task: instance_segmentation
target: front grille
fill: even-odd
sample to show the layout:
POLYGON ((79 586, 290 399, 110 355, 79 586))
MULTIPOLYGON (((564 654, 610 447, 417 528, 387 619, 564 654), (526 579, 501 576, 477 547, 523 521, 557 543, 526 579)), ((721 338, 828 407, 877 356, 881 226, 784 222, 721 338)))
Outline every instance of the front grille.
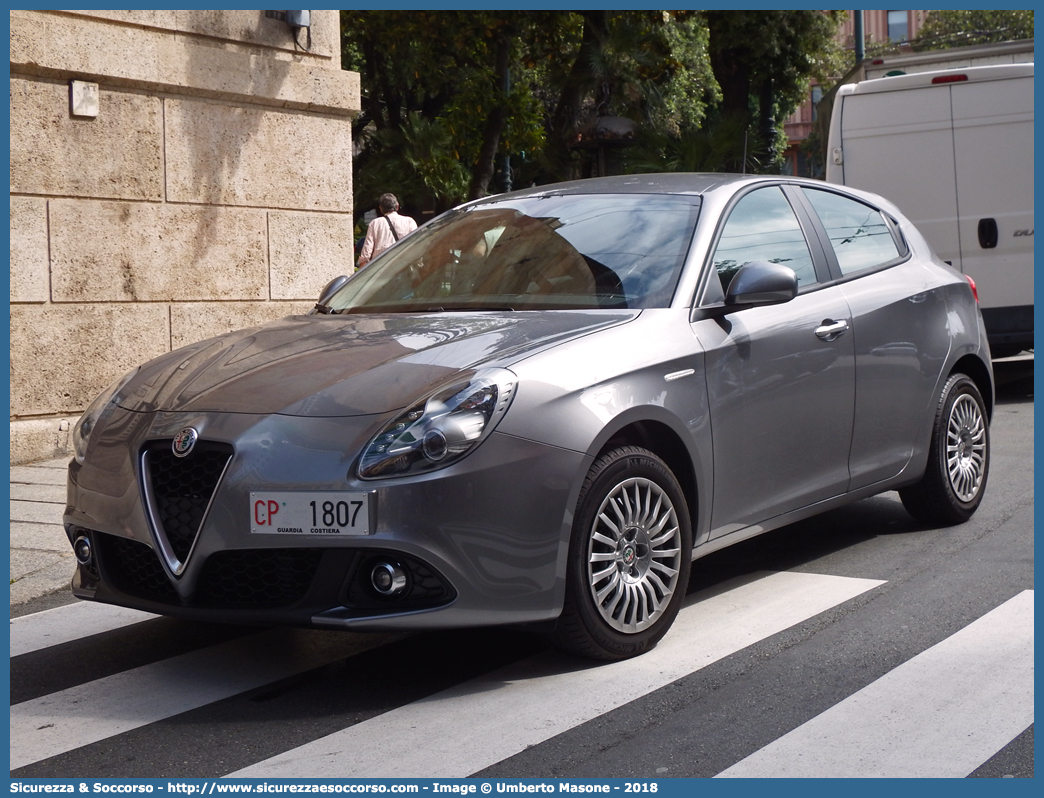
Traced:
POLYGON ((172 453, 170 440, 153 443, 145 452, 144 461, 150 478, 151 504, 154 509, 159 533, 165 537, 177 559, 183 563, 188 558, 219 480, 233 452, 229 444, 200 441, 189 455, 178 458, 172 453))
POLYGON ((134 540, 95 532, 93 536, 98 547, 98 556, 106 576, 116 588, 128 594, 164 603, 179 603, 177 594, 155 552, 150 546, 134 540))
POLYGON ((206 561, 197 595, 199 604, 205 606, 240 607, 272 607, 289 605, 303 598, 314 579, 322 554, 320 550, 304 549, 266 550, 232 550, 215 553, 206 561))

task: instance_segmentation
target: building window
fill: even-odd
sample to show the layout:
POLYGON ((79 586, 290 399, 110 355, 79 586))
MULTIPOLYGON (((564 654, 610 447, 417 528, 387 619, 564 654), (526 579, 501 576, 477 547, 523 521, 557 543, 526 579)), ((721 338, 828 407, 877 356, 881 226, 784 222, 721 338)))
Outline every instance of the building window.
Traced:
POLYGON ((814 122, 818 120, 818 114, 817 107, 823 96, 823 91, 821 86, 813 86, 811 89, 812 117, 812 121, 814 122))
POLYGON ((907 41, 909 36, 908 12, 904 10, 890 10, 887 13, 888 40, 892 42, 907 41))

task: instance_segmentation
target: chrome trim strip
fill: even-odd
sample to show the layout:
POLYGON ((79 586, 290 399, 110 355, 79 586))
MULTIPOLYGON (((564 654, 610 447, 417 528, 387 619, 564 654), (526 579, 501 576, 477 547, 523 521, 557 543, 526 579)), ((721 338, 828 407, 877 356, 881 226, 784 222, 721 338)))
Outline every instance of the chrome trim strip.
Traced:
POLYGON ((176 577, 181 576, 193 554, 219 488, 235 454, 234 448, 219 476, 195 534, 192 544, 184 562, 178 560, 158 519, 158 515, 152 501, 153 489, 150 470, 147 463, 148 449, 141 451, 139 462, 145 509, 154 539, 157 543, 168 570, 176 577))
POLYGON ((664 377, 665 381, 669 382, 684 378, 695 374, 695 369, 687 369, 667 374, 664 377))

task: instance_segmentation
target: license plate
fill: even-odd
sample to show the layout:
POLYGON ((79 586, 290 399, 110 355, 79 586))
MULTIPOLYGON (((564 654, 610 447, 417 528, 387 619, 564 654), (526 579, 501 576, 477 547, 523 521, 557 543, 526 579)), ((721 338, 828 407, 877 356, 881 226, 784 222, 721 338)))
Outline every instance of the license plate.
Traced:
POLYGON ((326 536, 356 536, 371 534, 371 509, 373 492, 250 492, 250 510, 251 534, 296 535, 317 537, 326 536))

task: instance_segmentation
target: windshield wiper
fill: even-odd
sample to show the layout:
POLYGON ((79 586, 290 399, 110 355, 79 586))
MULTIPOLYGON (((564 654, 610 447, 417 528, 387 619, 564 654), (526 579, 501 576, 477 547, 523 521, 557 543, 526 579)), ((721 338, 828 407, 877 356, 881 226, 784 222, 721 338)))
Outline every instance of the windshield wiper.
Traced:
POLYGON ((486 307, 480 306, 470 306, 464 305, 462 306, 436 306, 428 308, 425 312, 466 312, 503 311, 514 312, 514 308, 509 306, 490 306, 486 307))
POLYGON ((496 306, 470 306, 466 305, 454 306, 427 306, 409 305, 397 305, 352 307, 331 311, 331 313, 339 315, 390 314, 437 313, 455 313, 501 311, 514 312, 514 308, 506 305, 496 306))

